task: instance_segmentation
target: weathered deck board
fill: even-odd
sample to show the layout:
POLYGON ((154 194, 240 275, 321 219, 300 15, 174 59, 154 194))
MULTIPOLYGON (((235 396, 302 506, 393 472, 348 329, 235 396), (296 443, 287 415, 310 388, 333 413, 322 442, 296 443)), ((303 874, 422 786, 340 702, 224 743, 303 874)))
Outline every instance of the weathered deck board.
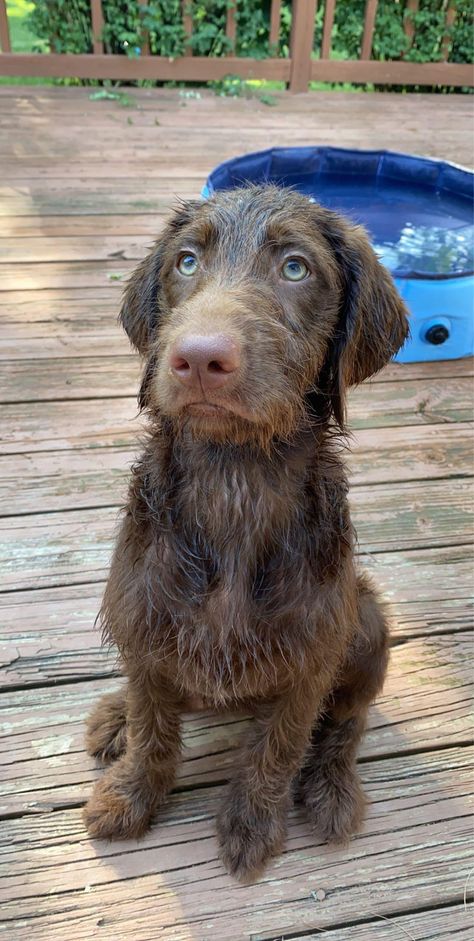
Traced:
MULTIPOLYGON (((120 680, 106 679, 71 684, 63 687, 4 693, 1 704, 2 718, 6 732, 4 744, 4 779, 0 787, 0 814, 29 813, 76 804, 82 801, 96 776, 93 760, 84 754, 82 738, 84 719, 101 693, 118 687, 120 680)), ((436 749, 470 741, 472 733, 470 674, 469 660, 473 646, 469 635, 458 634, 448 639, 440 637, 409 641, 393 650, 390 673, 383 693, 372 708, 368 731, 359 752, 363 759, 413 751, 436 749)), ((225 779, 236 760, 235 746, 241 738, 245 723, 242 719, 197 715, 190 719, 185 731, 185 755, 178 777, 178 786, 193 787, 225 779)))
POLYGON ((235 153, 286 143, 391 148, 470 162, 472 101, 461 95, 277 95, 273 109, 255 99, 185 98, 176 90, 133 89, 134 107, 124 108, 114 101, 90 101, 88 88, 0 88, 0 152, 3 172, 0 189, 0 391, 3 455, 0 459, 0 515, 4 535, 0 641, 1 712, 6 724, 6 761, 1 797, 2 835, 0 885, 4 934, 8 941, 90 941, 275 941, 325 936, 331 941, 389 941, 408 936, 429 941, 468 941, 471 923, 462 903, 470 872, 470 716, 472 593, 471 509, 473 360, 391 366, 351 395, 352 455, 348 456, 361 560, 392 604, 394 648, 388 684, 373 710, 359 765, 372 803, 365 829, 346 849, 321 847, 298 810, 292 814, 287 852, 254 887, 239 887, 226 876, 216 856, 212 819, 247 720, 201 713, 186 720, 186 753, 176 791, 143 843, 92 844, 82 826, 79 809, 97 773, 82 747, 83 717, 101 690, 117 687, 115 654, 102 649, 93 622, 104 586, 114 521, 141 424, 135 410, 140 365, 116 323, 124 280, 160 229, 175 196, 195 197, 212 166, 235 153))
MULTIPOLYGON (((139 357, 134 355, 112 356, 98 356, 40 359, 32 364, 29 359, 11 359, 3 365, 0 375, 0 403, 14 403, 82 399, 110 397, 136 396, 142 367, 139 357)), ((428 378, 409 380, 402 383, 396 381, 372 382, 352 390, 350 397, 349 420, 352 427, 372 427, 472 420, 472 400, 473 384, 470 375, 445 378, 428 378)))
MULTIPOLYGON (((123 496, 123 488, 118 488, 117 493, 111 493, 108 506, 47 513, 38 513, 0 518, 0 563, 4 571, 3 590, 14 590, 102 580, 106 575, 110 559, 112 543, 118 524, 117 496, 123 496)), ((461 545, 472 541, 473 533, 472 497, 473 491, 470 479, 452 479, 447 487, 444 480, 420 481, 354 488, 351 496, 352 514, 360 545, 364 552, 376 553, 447 545, 461 545)))
MULTIPOLYGON (((74 508, 110 505, 111 500, 120 503, 125 496, 129 469, 139 449, 139 444, 134 438, 132 425, 130 436, 130 448, 102 446, 64 450, 17 453, 0 457, 0 515, 54 511, 74 508)), ((351 437, 347 462, 352 486, 395 482, 472 476, 474 472, 472 457, 472 426, 468 423, 456 423, 447 436, 445 424, 420 427, 396 427, 386 429, 381 443, 379 430, 361 429, 351 437)), ((83 411, 83 421, 87 423, 88 409, 83 411)))
POLYGON ((129 938, 218 939, 267 938, 373 917, 374 912, 394 917, 405 910, 409 892, 417 897, 419 909, 451 903, 460 899, 469 870, 469 814, 472 777, 466 770, 467 752, 450 749, 440 754, 393 758, 363 765, 362 774, 372 802, 365 830, 351 845, 351 852, 319 846, 300 813, 292 814, 286 853, 271 866, 261 885, 236 889, 219 865, 211 825, 216 806, 216 788, 175 796, 163 810, 158 824, 131 853, 123 843, 92 846, 85 837, 77 810, 54 814, 48 823, 40 818, 25 820, 6 822, 7 842, 16 848, 20 874, 6 876, 4 884, 10 900, 3 909, 4 918, 12 918, 16 940, 44 938, 43 932, 66 932, 71 941, 89 941, 100 924, 102 938, 113 940, 129 938), (27 834, 28 876, 23 875, 22 845, 27 834), (417 825, 406 826, 406 822, 415 812, 417 825), (315 896, 321 888, 326 895, 320 903, 315 896))
MULTIPOLYGON (((104 675, 116 671, 115 656, 100 645, 100 634, 94 625, 105 583, 99 582, 13 592, 0 596, 0 676, 3 687, 39 685, 104 675)), ((468 546, 450 547, 385 553, 362 558, 363 567, 371 573, 386 599, 390 599, 393 618, 392 635, 394 642, 413 637, 450 633, 470 629, 473 621, 474 609, 472 598, 472 549, 468 546)))

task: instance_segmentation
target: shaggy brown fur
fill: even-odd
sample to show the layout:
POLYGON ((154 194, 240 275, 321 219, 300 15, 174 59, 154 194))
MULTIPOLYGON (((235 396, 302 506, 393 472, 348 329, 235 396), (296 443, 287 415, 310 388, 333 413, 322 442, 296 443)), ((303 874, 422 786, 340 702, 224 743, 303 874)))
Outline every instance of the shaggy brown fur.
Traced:
POLYGON ((112 765, 97 784, 84 813, 92 837, 141 837, 172 786, 180 756, 180 715, 192 701, 217 709, 246 708, 255 721, 217 820, 222 861, 237 878, 253 878, 284 842, 288 806, 294 793, 303 801, 319 834, 327 840, 346 840, 362 820, 364 801, 354 759, 369 705, 382 686, 387 662, 387 624, 369 580, 355 570, 345 474, 340 458, 346 390, 383 367, 407 337, 406 312, 387 271, 379 264, 363 230, 290 190, 262 186, 219 193, 207 201, 186 203, 176 212, 148 257, 139 265, 126 290, 120 321, 146 362, 139 400, 149 415, 149 432, 142 457, 133 469, 129 495, 101 611, 105 637, 118 646, 127 680, 126 689, 101 700, 89 721, 88 751, 112 765))

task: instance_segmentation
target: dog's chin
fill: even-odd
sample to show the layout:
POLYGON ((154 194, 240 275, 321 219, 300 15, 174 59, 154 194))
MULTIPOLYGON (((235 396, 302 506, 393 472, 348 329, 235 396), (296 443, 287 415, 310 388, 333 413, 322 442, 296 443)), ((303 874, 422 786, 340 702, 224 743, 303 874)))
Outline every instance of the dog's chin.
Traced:
POLYGON ((185 404, 168 412, 167 417, 179 432, 189 434, 195 439, 237 445, 244 445, 252 442, 264 444, 273 432, 271 428, 266 429, 251 412, 239 404, 222 405, 204 400, 185 404))
POLYGON ((184 416, 199 420, 201 419, 214 421, 217 422, 228 419, 235 416, 235 412, 231 409, 212 403, 204 401, 191 403, 182 409, 184 416))
POLYGON ((241 407, 225 406, 204 401, 187 404, 181 411, 180 419, 195 436, 200 438, 204 437, 217 441, 226 441, 238 443, 251 437, 254 431, 254 422, 250 414, 241 407))

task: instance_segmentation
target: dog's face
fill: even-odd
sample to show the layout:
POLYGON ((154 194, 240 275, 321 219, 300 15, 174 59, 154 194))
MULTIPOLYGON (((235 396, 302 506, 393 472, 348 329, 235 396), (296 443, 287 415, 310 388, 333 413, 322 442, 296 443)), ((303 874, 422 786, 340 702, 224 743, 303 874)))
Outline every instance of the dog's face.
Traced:
POLYGON ((379 264, 363 230, 351 226, 338 216, 290 190, 267 186, 223 191, 207 201, 187 203, 176 212, 152 251, 134 273, 125 294, 120 318, 132 342, 147 359, 141 395, 143 405, 202 437, 240 442, 253 437, 262 441, 290 436, 304 419, 327 420, 332 412, 339 423, 343 424, 345 388, 366 378, 386 364, 403 343, 408 331, 405 309, 386 270, 379 264))

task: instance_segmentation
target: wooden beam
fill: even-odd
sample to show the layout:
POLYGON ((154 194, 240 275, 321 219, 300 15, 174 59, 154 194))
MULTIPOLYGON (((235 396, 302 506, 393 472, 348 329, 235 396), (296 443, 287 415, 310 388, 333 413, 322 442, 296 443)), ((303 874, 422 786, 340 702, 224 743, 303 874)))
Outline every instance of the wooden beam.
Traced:
POLYGON ((417 63, 400 61, 324 60, 313 60, 311 64, 311 81, 339 82, 408 85, 444 85, 457 87, 474 85, 474 72, 471 65, 445 62, 431 63, 417 63))
POLYGON ((91 0, 91 20, 93 44, 93 54, 98 55, 103 54, 104 48, 102 38, 102 32, 104 24, 102 5, 101 0, 91 0))
POLYGON ((0 0, 0 47, 3 53, 10 53, 11 49, 8 20, 6 5, 6 0, 0 0))
POLYGON ((294 93, 307 92, 311 74, 311 55, 313 47, 315 18, 317 7, 317 0, 294 0, 292 7, 292 21, 290 47, 291 62, 290 91, 294 93))
POLYGON ((323 59, 329 59, 331 51, 331 43, 335 12, 336 0, 326 0, 324 14, 323 33, 322 38, 320 58, 323 59))
POLYGON ((378 0, 367 0, 366 4, 364 22, 364 27, 361 50, 360 59, 364 61, 372 59, 371 58, 373 35, 378 4, 378 0))
POLYGON ((121 55, 65 54, 5 54, 0 55, 0 75, 17 76, 95 78, 100 79, 126 79, 130 80, 149 79, 160 81, 206 81, 220 79, 231 73, 246 79, 264 79, 288 82, 290 78, 291 61, 287 59, 272 58, 260 60, 241 57, 182 57, 172 60, 167 57, 151 56, 131 59, 121 55))
MULTIPOLYGON (((0 58, 0 75, 9 76, 65 77, 136 80, 141 79, 189 81, 204 81, 220 79, 231 73, 246 79, 262 79, 289 82, 293 74, 293 89, 306 90, 308 84, 302 81, 302 72, 294 71, 292 59, 271 58, 262 60, 234 57, 230 58, 182 57, 170 61, 167 57, 151 56, 134 59, 119 55, 64 54, 33 54, 1 53, 0 58)), ((350 60, 309 60, 309 81, 369 83, 376 84, 474 86, 474 74, 471 65, 445 62, 431 63, 394 62, 350 60)))

